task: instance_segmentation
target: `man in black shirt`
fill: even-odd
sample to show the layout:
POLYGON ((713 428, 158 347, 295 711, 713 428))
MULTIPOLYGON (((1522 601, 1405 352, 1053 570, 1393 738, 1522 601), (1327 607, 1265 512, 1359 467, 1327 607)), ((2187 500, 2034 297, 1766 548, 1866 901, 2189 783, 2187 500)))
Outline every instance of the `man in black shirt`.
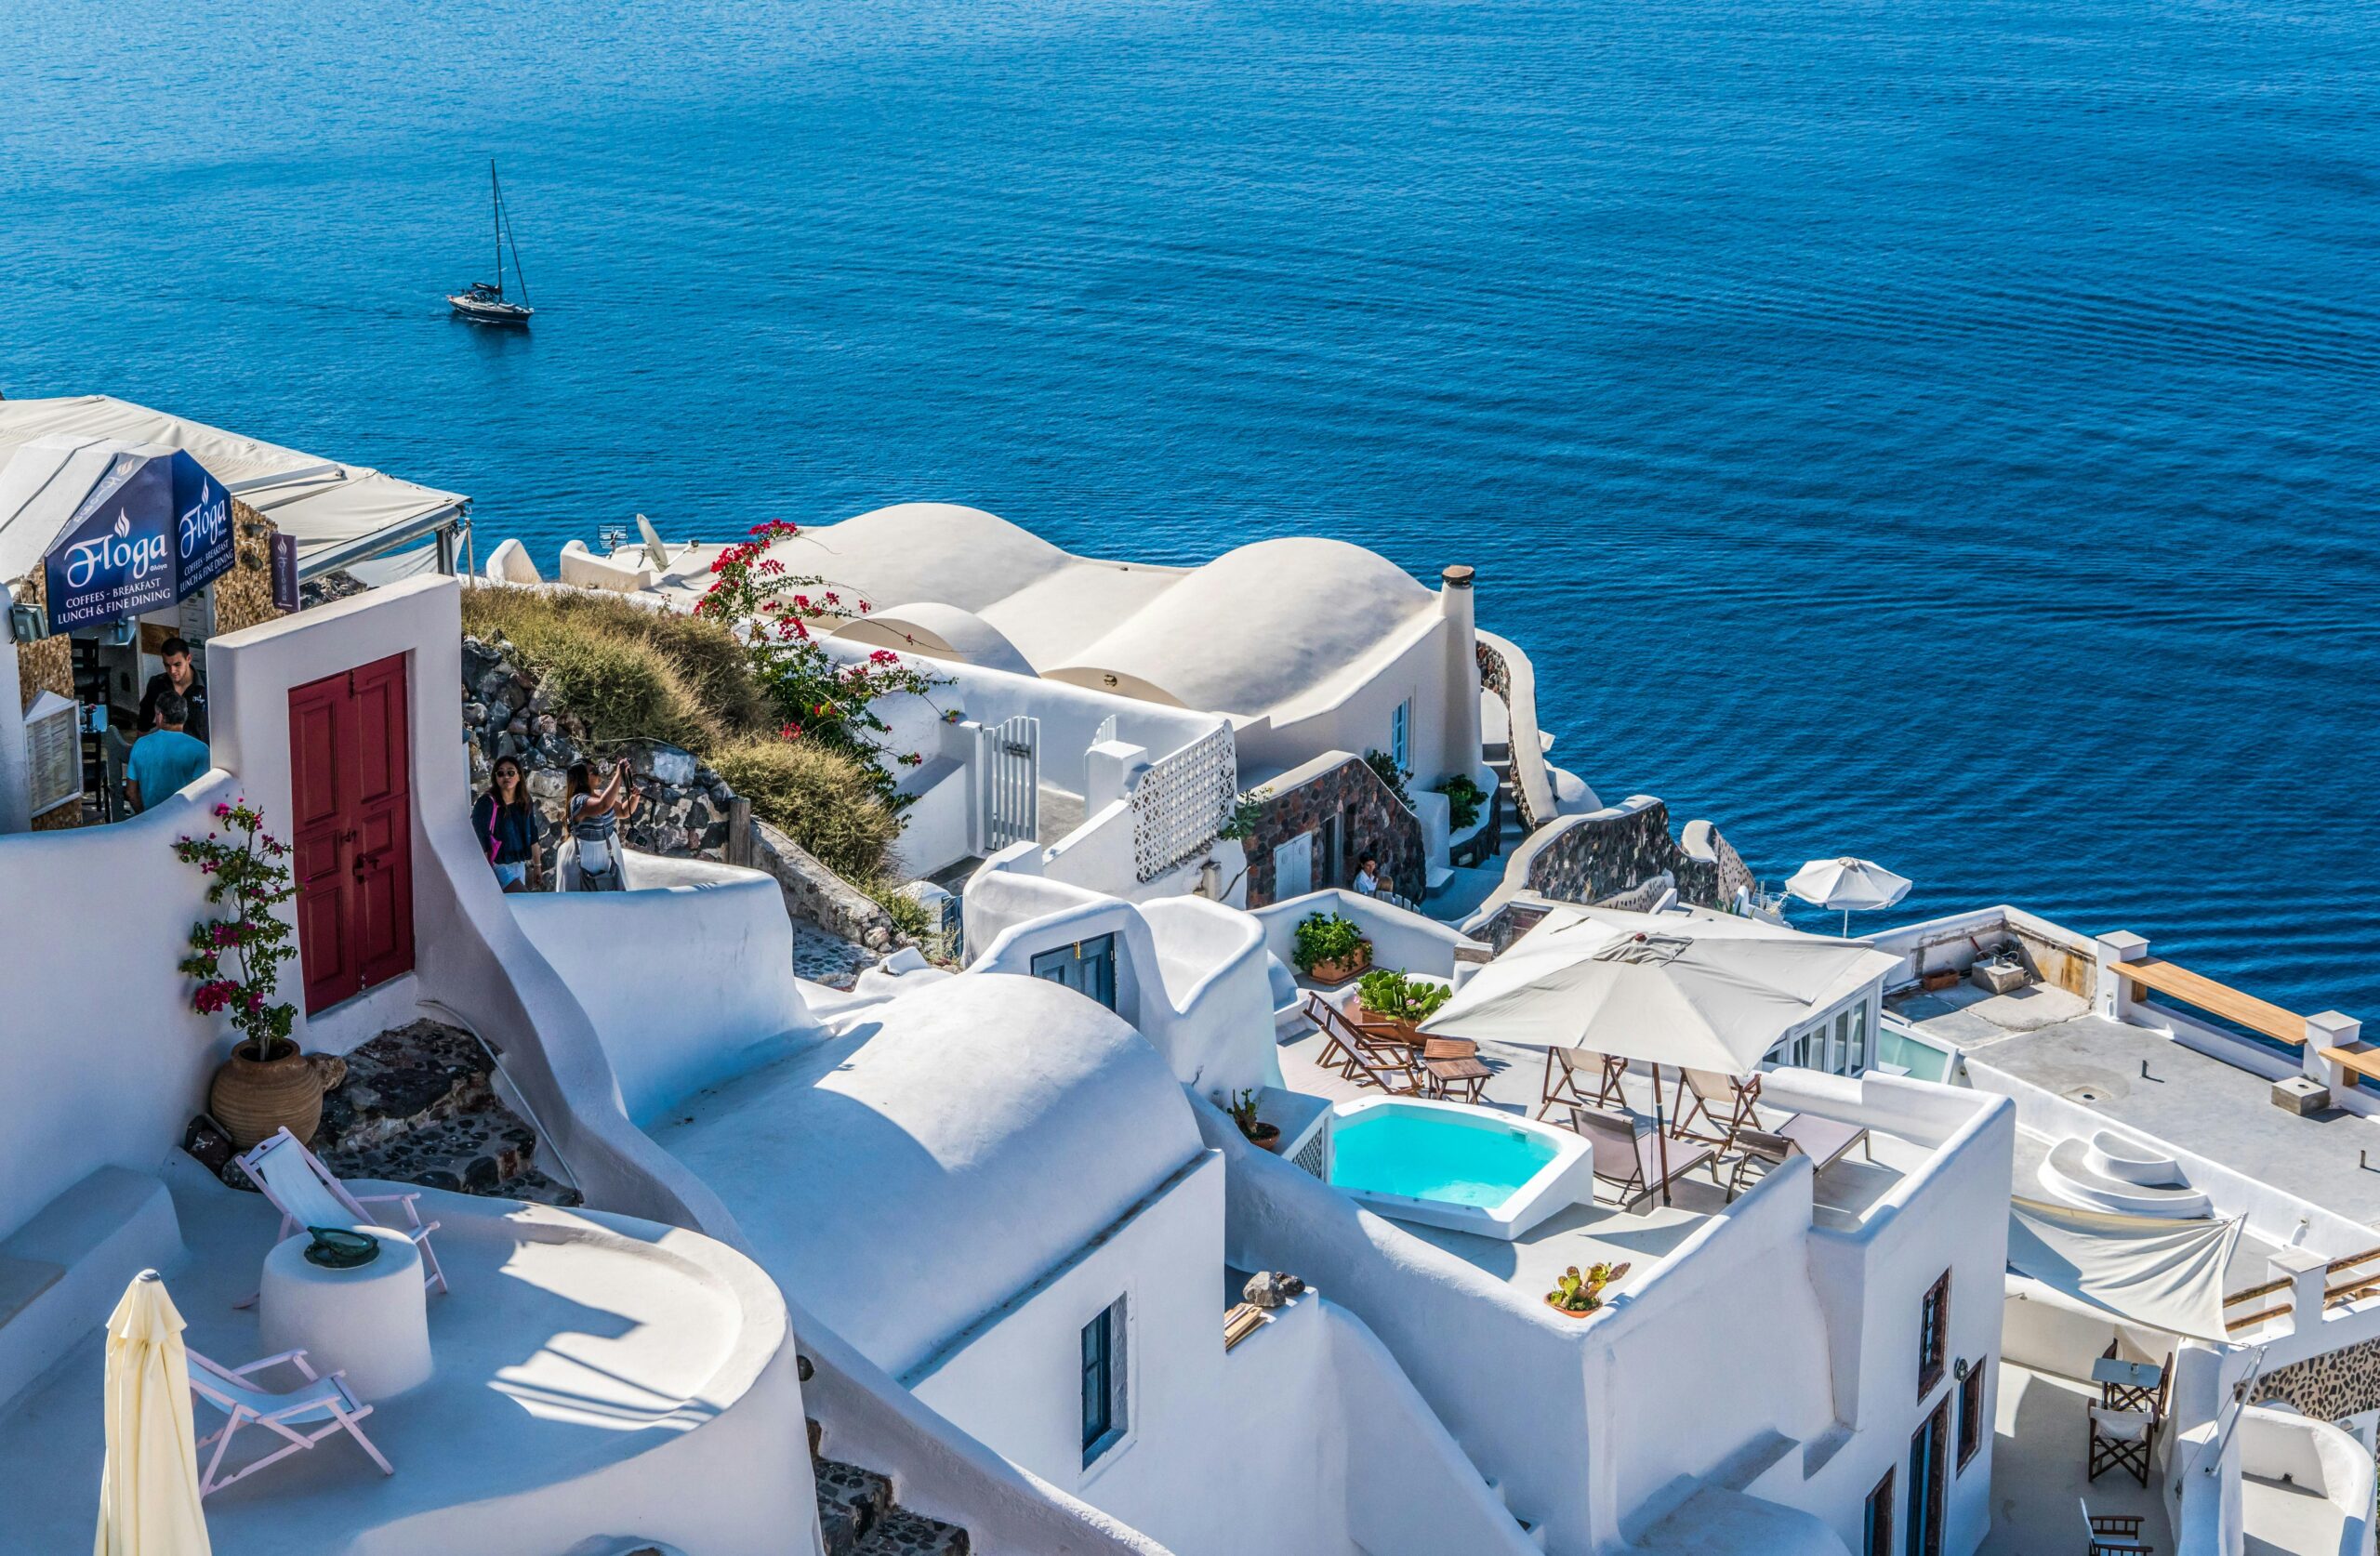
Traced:
POLYGON ((138 727, 144 733, 157 727, 156 712, 159 699, 168 692, 183 697, 189 709, 184 732, 204 743, 209 740, 206 687, 197 674, 190 643, 178 637, 167 638, 159 652, 165 669, 149 679, 140 705, 138 727))

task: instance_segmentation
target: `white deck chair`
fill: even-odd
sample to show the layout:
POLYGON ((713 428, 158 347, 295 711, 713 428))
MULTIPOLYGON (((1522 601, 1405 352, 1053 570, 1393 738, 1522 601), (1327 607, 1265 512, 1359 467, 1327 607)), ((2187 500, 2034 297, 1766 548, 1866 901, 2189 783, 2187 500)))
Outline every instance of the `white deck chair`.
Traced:
POLYGON ((237 1162, 284 1218, 277 1240, 283 1240, 304 1228, 381 1225, 364 1207, 380 1203, 401 1206, 407 1224, 388 1229, 401 1231, 418 1247, 424 1263, 424 1286, 443 1293, 449 1289, 429 1235, 440 1223, 421 1221, 416 1207, 417 1192, 357 1197, 301 1142, 284 1127, 237 1162))
POLYGON ((342 1431, 352 1437, 385 1474, 393 1474, 393 1467, 356 1424, 374 1408, 358 1401, 347 1388, 342 1371, 319 1378, 306 1361, 303 1350, 284 1352, 237 1368, 226 1368, 193 1351, 186 1351, 192 1393, 230 1418, 219 1431, 196 1440, 198 1450, 214 1444, 199 1483, 201 1498, 269 1465, 342 1431), (219 1473, 232 1436, 248 1425, 259 1426, 284 1440, 281 1446, 225 1476, 219 1473), (283 1393, 258 1388, 250 1375, 283 1363, 296 1368, 305 1379, 304 1386, 283 1393))

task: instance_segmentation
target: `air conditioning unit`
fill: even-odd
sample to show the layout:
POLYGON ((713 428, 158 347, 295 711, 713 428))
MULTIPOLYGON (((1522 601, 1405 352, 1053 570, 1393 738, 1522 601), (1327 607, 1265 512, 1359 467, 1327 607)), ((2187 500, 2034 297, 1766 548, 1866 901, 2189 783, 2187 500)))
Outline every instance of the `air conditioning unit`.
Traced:
POLYGON ((78 704, 53 692, 44 692, 25 712, 30 815, 36 817, 68 804, 80 802, 84 789, 78 704))

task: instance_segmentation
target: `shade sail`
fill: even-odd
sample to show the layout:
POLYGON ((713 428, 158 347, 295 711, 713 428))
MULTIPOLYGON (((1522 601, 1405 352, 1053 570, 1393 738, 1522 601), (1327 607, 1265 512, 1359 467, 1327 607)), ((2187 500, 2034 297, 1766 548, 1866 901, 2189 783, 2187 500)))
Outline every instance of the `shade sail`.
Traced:
POLYGON ((2007 1259, 2017 1272, 2124 1319, 2179 1335, 2226 1343, 2223 1280, 2243 1230, 2243 1220, 2180 1220, 2085 1209, 2016 1196, 2011 1199, 2007 1259))
POLYGON ((105 1452, 94 1556, 209 1556, 210 1543, 201 1504, 195 1453, 193 1415, 181 1318, 155 1271, 144 1271, 131 1283, 107 1324, 104 1414, 105 1452))
POLYGON ((1421 1025, 1422 1032, 1541 1048, 1580 1046, 1612 1056, 1742 1075, 1752 1073, 1771 1048, 1793 1029, 1883 976, 1898 959, 1866 945, 1802 935, 1694 934, 1686 920, 1673 931, 1623 930, 1594 917, 1541 925, 1470 979, 1445 1007, 1421 1025))
POLYGON ((56 492, 79 486, 86 494, 99 478, 94 470, 66 468, 73 461, 102 466, 116 449, 129 444, 183 451, 218 479, 238 500, 258 510, 298 541, 301 569, 310 574, 345 556, 377 554, 460 519, 469 499, 360 467, 268 443, 108 396, 0 401, 0 584, 21 577, 36 566, 73 506, 58 509, 56 492), (29 539, 46 519, 55 520, 46 533, 29 539))

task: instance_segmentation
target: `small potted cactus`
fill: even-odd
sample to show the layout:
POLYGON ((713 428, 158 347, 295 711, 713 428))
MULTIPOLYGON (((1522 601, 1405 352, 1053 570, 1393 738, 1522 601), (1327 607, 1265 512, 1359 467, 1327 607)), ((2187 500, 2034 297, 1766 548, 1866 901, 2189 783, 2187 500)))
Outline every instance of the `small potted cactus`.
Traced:
POLYGON ((1277 1126, 1259 1118, 1254 1091, 1250 1088, 1224 1096, 1223 1106, 1246 1139, 1262 1149, 1277 1153, 1280 1142, 1280 1131, 1277 1126))
POLYGON ((1628 1263, 1611 1264, 1599 1262, 1590 1267, 1583 1275, 1578 1267, 1570 1266, 1557 1281, 1555 1289, 1546 1294, 1545 1300, 1554 1310, 1567 1316, 1584 1317, 1603 1307, 1603 1290, 1624 1276, 1632 1266, 1628 1263))

